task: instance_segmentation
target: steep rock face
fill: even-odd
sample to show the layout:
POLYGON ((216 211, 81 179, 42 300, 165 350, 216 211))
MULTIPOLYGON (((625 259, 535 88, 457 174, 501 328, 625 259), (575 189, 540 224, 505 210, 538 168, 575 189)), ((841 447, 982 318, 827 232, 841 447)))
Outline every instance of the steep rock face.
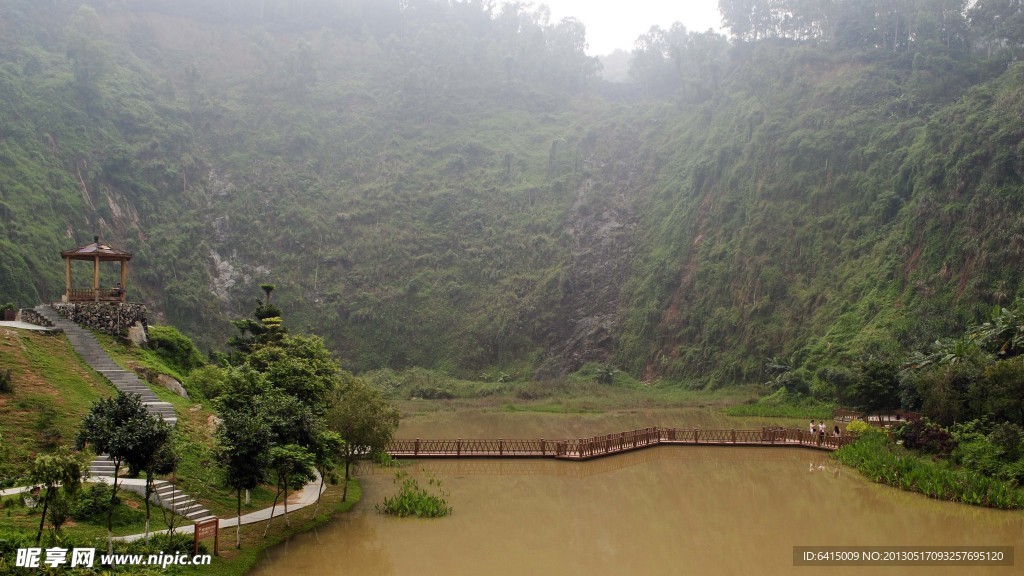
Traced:
POLYGON ((644 199, 656 177, 652 156, 644 145, 644 125, 639 123, 612 127, 606 132, 593 133, 580 144, 582 172, 575 190, 575 200, 566 218, 564 232, 570 243, 570 255, 565 272, 561 299, 558 303, 559 316, 566 321, 552 329, 544 361, 536 373, 538 377, 560 375, 577 370, 587 362, 608 362, 615 350, 616 340, 621 331, 622 291, 630 273, 637 246, 637 234, 640 221, 637 205, 644 199))

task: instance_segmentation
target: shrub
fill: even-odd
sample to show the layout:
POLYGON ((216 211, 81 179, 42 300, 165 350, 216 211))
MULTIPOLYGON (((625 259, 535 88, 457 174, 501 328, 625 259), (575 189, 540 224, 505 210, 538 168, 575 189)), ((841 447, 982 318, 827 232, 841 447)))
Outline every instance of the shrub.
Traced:
POLYGON ((454 399, 455 395, 452 391, 442 388, 434 386, 416 386, 410 391, 410 397, 435 400, 443 400, 454 399))
MULTIPOLYGON (((98 483, 90 486, 86 489, 79 492, 71 505, 70 510, 71 517, 79 521, 83 521, 98 517, 102 514, 106 513, 110 500, 110 496, 111 487, 104 483, 98 483)), ((115 499, 115 506, 119 504, 120 498, 115 499)))
POLYGON ((1008 422, 1003 422, 992 427, 992 431, 989 435, 990 442, 1001 451, 1001 459, 1010 462, 1018 460, 1022 455, 1022 442, 1024 442, 1024 430, 1019 425, 1008 422))
POLYGON ((149 326, 149 346, 166 362, 183 374, 187 373, 206 364, 204 357, 189 338, 172 326, 149 326))
POLYGON ((925 418, 921 418, 906 423, 897 430, 896 434, 898 438, 902 439, 906 448, 917 449, 929 454, 948 455, 956 448, 956 442, 951 434, 944 427, 925 418))
POLYGON ((0 369, 0 393, 6 393, 8 394, 13 393, 14 389, 13 384, 13 378, 11 369, 0 369))
POLYGON ((853 420, 846 426, 847 433, 854 434, 863 434, 867 432, 871 429, 870 425, 863 421, 859 420, 853 420))
POLYGON ((197 391, 204 397, 211 400, 220 396, 226 386, 227 376, 224 370, 215 366, 210 365, 206 365, 193 370, 186 379, 185 383, 191 391, 197 391))
POLYGON ((805 396, 810 395, 810 384, 807 372, 803 370, 787 371, 773 379, 773 385, 779 388, 784 389, 790 394, 794 395, 805 396))
POLYGON ((610 385, 614 383, 614 378, 617 371, 610 365, 605 364, 597 367, 595 370, 595 381, 600 384, 610 385))

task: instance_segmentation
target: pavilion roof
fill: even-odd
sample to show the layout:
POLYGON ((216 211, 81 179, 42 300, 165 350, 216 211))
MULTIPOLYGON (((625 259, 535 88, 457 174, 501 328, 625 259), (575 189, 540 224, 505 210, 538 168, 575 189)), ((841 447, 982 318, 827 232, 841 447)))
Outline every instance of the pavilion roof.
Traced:
POLYGON ((126 252, 110 246, 100 241, 97 235, 92 243, 76 248, 70 250, 62 251, 61 256, 65 258, 85 260, 93 260, 97 257, 103 261, 125 261, 131 259, 132 253, 126 252))

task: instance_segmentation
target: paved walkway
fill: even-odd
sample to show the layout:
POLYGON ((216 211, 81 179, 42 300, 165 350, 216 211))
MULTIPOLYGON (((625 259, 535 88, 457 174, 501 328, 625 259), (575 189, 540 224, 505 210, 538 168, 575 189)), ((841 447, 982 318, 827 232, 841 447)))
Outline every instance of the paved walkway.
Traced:
POLYGON ((29 323, 17 321, 0 321, 0 327, 34 331, 43 332, 60 332, 60 329, 41 326, 29 323))
MULTIPOLYGON (((318 473, 316 478, 304 486, 301 490, 289 493, 288 504, 289 513, 309 506, 316 503, 320 488, 320 477, 318 473)), ((284 505, 279 502, 275 509, 270 507, 241 515, 241 524, 246 525, 268 520, 271 516, 272 509, 274 517, 284 516, 284 505)), ((119 478, 118 482, 122 489, 140 489, 144 491, 145 479, 119 478)), ((0 490, 0 496, 8 496, 30 491, 34 486, 25 486, 0 490)), ((240 522, 238 517, 219 519, 219 528, 223 529, 237 526, 240 522)), ((84 481, 91 483, 101 482, 108 483, 112 482, 112 477, 102 476, 91 476, 84 481)), ((190 534, 194 532, 194 525, 190 524, 176 528, 175 533, 190 534)), ((144 538, 146 534, 136 534, 127 536, 115 537, 115 540, 132 541, 144 538)), ((150 535, 163 534, 168 530, 153 530, 150 535)))
MULTIPOLYGON (((320 487, 320 478, 318 474, 315 479, 298 491, 289 493, 288 504, 288 512, 290 513, 316 503, 320 487)), ((274 517, 284 516, 284 507, 280 501, 275 509, 270 507, 241 515, 241 525, 247 525, 270 519, 272 509, 274 517)), ((235 527, 239 525, 239 517, 219 519, 219 529, 235 527)), ((175 533, 190 534, 194 533, 194 525, 190 524, 175 529, 175 533)), ((133 541, 145 538, 144 533, 127 536, 117 537, 116 540, 133 541)), ((152 531, 151 535, 168 533, 167 530, 152 531)))

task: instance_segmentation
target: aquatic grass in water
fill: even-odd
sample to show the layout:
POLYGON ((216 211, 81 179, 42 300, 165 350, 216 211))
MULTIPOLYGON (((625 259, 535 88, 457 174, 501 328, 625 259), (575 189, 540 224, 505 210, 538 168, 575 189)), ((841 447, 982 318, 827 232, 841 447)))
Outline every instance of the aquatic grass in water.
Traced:
POLYGON ((1009 483, 987 477, 969 470, 955 469, 946 464, 903 453, 891 443, 883 433, 875 431, 868 433, 853 443, 842 447, 833 456, 842 463, 853 467, 873 481, 909 491, 918 492, 933 498, 973 505, 1005 509, 1024 509, 1024 492, 1009 483))
POLYGON ((440 492, 439 495, 432 494, 418 484, 417 480, 404 471, 395 473, 394 483, 403 482, 398 494, 392 498, 385 497, 382 503, 376 504, 375 508, 378 513, 403 517, 413 516, 427 518, 442 517, 451 514, 452 509, 443 497, 448 495, 440 490, 441 482, 433 477, 428 480, 428 485, 437 487, 440 492))

